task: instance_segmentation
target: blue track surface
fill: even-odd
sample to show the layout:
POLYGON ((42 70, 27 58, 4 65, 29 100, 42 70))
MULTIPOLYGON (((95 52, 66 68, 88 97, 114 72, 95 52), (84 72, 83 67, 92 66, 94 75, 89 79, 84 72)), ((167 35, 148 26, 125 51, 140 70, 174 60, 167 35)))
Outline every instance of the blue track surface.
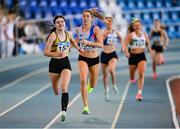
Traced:
POLYGON ((48 75, 48 66, 49 58, 47 58, 42 55, 30 55, 0 60, 0 128, 63 128, 101 128, 105 129, 122 128, 174 128, 171 114, 170 105, 165 82, 167 78, 180 73, 180 45, 177 41, 173 41, 165 53, 166 63, 158 68, 159 77, 156 81, 151 78, 152 71, 151 68, 151 62, 149 54, 147 53, 148 64, 146 73, 145 84, 143 94, 144 100, 141 102, 136 102, 135 97, 137 90, 137 84, 128 84, 129 76, 127 60, 123 55, 119 53, 119 58, 117 70, 117 83, 120 91, 119 94, 115 94, 111 87, 110 92, 110 101, 106 102, 104 99, 104 92, 102 80, 102 72, 100 72, 98 83, 93 93, 89 95, 90 107, 91 114, 87 116, 81 115, 82 107, 82 100, 79 91, 80 91, 79 76, 77 66, 77 59, 78 53, 73 49, 70 55, 70 59, 72 66, 72 77, 69 88, 70 102, 71 104, 67 113, 67 118, 65 122, 61 122, 59 118, 55 119, 61 110, 60 105, 61 96, 54 96, 48 75), (53 123, 49 123, 54 119, 53 123))

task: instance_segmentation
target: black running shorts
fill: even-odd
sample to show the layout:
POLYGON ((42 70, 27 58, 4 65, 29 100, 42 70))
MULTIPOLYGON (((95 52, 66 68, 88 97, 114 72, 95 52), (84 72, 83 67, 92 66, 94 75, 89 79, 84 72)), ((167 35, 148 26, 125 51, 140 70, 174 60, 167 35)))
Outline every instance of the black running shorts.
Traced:
POLYGON ((146 57, 144 52, 139 54, 134 54, 130 53, 129 64, 130 65, 138 65, 139 62, 144 60, 145 61, 146 61, 146 57))
POLYGON ((151 47, 153 51, 154 49, 156 53, 162 53, 163 51, 163 46, 159 45, 157 45, 153 44, 151 47))
POLYGON ((118 59, 118 57, 116 51, 109 53, 102 52, 101 55, 101 63, 104 64, 108 64, 111 59, 114 58, 118 59))
POLYGON ((68 69, 71 71, 71 67, 70 62, 68 58, 68 56, 65 57, 61 59, 59 59, 51 58, 49 65, 49 72, 54 73, 60 73, 63 71, 61 70, 68 69))
POLYGON ((78 61, 83 61, 87 63, 88 67, 90 67, 99 63, 99 56, 98 56, 95 58, 90 58, 84 57, 80 55, 79 54, 78 61))

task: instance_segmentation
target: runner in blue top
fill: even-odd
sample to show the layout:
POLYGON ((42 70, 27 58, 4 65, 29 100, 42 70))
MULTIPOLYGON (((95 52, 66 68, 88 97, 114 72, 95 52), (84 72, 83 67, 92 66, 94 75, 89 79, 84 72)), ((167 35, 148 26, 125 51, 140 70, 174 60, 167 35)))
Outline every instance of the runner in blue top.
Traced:
POLYGON ((118 88, 116 82, 116 74, 115 70, 117 65, 118 57, 116 51, 116 49, 120 43, 121 43, 123 47, 123 41, 121 36, 119 32, 116 31, 113 27, 113 21, 112 17, 105 17, 103 21, 105 22, 106 26, 105 30, 103 30, 103 34, 104 42, 103 50, 101 54, 101 59, 103 74, 103 79, 105 91, 105 100, 110 100, 109 95, 108 77, 108 73, 110 73, 112 81, 112 86, 116 94, 117 92, 118 94, 118 88))
POLYGON ((116 49, 121 42, 122 46, 122 50, 124 50, 123 41, 121 36, 119 32, 116 31, 113 27, 113 18, 111 17, 105 17, 95 9, 93 9, 93 12, 97 18, 101 19, 106 25, 106 28, 102 31, 103 35, 104 44, 103 46, 103 50, 101 54, 101 60, 103 75, 103 80, 105 92, 104 93, 106 102, 110 100, 109 95, 108 77, 108 73, 110 73, 112 81, 112 86, 115 93, 118 93, 118 88, 116 82, 116 74, 115 70, 117 65, 118 57, 117 52, 116 54, 116 49))
POLYGON ((83 103, 83 107, 82 114, 90 114, 89 105, 87 92, 90 93, 92 92, 96 84, 98 79, 99 67, 99 57, 97 47, 102 48, 103 44, 103 40, 101 31, 99 27, 95 25, 92 25, 93 18, 93 14, 91 10, 84 10, 82 16, 82 25, 81 27, 77 27, 75 31, 75 35, 76 39, 79 44, 80 47, 84 49, 84 52, 80 52, 78 60, 80 75, 81 92, 83 103), (89 82, 87 86, 88 75, 89 73, 89 82))

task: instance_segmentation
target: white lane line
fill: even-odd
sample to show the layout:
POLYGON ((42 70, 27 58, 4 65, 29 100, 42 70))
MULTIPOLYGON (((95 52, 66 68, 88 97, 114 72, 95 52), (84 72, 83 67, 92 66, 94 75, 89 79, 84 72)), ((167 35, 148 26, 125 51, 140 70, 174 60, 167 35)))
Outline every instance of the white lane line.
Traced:
POLYGON ((122 101, 120 103, 117 111, 114 119, 111 126, 111 129, 114 129, 116 125, 118 119, 120 115, 120 113, 123 107, 124 102, 126 98, 129 88, 131 83, 128 81, 126 85, 125 90, 123 94, 122 101))
POLYGON ((10 83, 8 83, 8 84, 1 87, 0 88, 0 93, 3 89, 4 90, 22 81, 32 76, 34 76, 34 75, 47 70, 47 68, 41 68, 43 69, 36 70, 32 72, 30 72, 30 73, 25 75, 25 76, 19 78, 10 83))
MULTIPOLYGON (((121 101, 117 111, 114 119, 111 126, 111 129, 115 129, 116 124, 119 117, 122 109, 123 107, 124 102, 127 95, 127 93, 129 89, 129 87, 131 83, 128 81, 126 85, 126 86, 123 96, 122 101, 121 101)), ((175 129, 180 129, 178 124, 178 127, 177 125, 178 121, 177 122, 177 118, 173 118, 173 122, 175 119, 175 125, 176 123, 175 128, 177 126, 178 128, 175 129)), ((159 70, 160 74, 159 72, 159 75, 163 74, 161 75, 167 74, 172 72, 170 71, 168 71, 161 73, 159 70)), ((152 74, 148 74, 144 77, 150 77, 151 75, 152 74)), ((174 64, 173 66, 169 66, 172 67, 174 68, 174 64)), ((167 82, 166 80, 166 84, 167 86, 167 82)), ((125 72, 124 70, 122 73, 125 72)), ((177 77, 176 75, 175 77, 177 77)), ((180 75, 179 76, 180 78, 180 75)))
MULTIPOLYGON (((52 126, 55 122, 56 120, 57 122, 57 119, 61 116, 62 112, 59 112, 44 128, 45 129, 47 129, 52 126)), ((68 106, 68 108, 72 106, 72 105, 81 95, 80 91, 70 103, 68 106)), ((125 70, 122 72, 123 71, 117 72, 117 76, 119 74, 123 74, 127 72, 127 70, 125 70)), ((98 81, 100 78, 101 80, 103 76, 101 76, 103 75, 99 76, 98 81)), ((129 86, 128 85, 128 87, 129 87, 129 86)), ((127 90, 128 90, 128 89, 127 88, 127 90)), ((127 92, 127 91, 126 90, 126 92, 127 92)))
POLYGON ((43 60, 39 61, 33 61, 27 62, 27 61, 23 63, 15 65, 11 65, 11 66, 0 69, 0 72, 2 72, 13 69, 21 67, 28 65, 39 64, 37 63, 49 62, 46 60, 43 60))
POLYGON ((176 75, 174 76, 173 76, 167 79, 166 82, 166 86, 168 93, 168 95, 171 107, 172 116, 174 125, 176 129, 180 129, 177 117, 176 110, 174 102, 172 95, 172 93, 170 87, 170 81, 174 80, 175 79, 180 78, 180 75, 176 75))
POLYGON ((43 87, 29 96, 24 99, 12 107, 1 113, 0 112, 0 117, 4 115, 14 109, 22 104, 35 96, 47 89, 51 86, 51 83, 49 83, 43 87))
MULTIPOLYGON (((60 112, 47 124, 44 128, 44 129, 48 129, 56 120, 57 122, 57 119, 61 116, 62 112, 60 112)), ((72 101, 68 104, 68 108, 70 108, 75 101, 81 96, 81 93, 79 92, 72 101)))
MULTIPOLYGON (((17 79, 10 83, 9 83, 6 85, 0 87, 0 93, 3 89, 4 90, 22 81, 32 76, 41 72, 45 71, 49 72, 47 70, 49 69, 46 67, 44 68, 40 68, 42 69, 36 70, 35 71, 28 73, 30 74, 27 74, 24 76, 17 79)), ((76 63, 73 63, 71 65, 73 69, 76 65, 76 63)), ((78 73, 76 72, 72 73, 74 74, 78 73)))
MULTIPOLYGON (((121 112, 123 105, 129 89, 131 83, 128 81, 125 87, 125 89, 122 99, 122 101, 121 101, 116 114, 112 124, 111 127, 111 129, 114 129, 116 124, 121 112)), ((51 123, 49 123, 43 128, 46 129, 47 129, 54 124, 55 121, 61 116, 61 112, 57 114, 50 122, 51 123)), ((116 75, 121 74, 127 74, 128 70, 126 69, 124 69, 122 70, 116 73, 118 74, 116 75)), ((79 96, 77 96, 81 94, 79 92, 78 94, 76 97, 78 98, 74 99, 76 98, 73 99, 74 101, 71 105, 79 98, 79 96)), ((98 80, 102 78, 102 75, 101 75, 98 80)), ((146 77, 151 75, 149 74, 147 75, 146 76, 146 77)))
MULTIPOLYGON (((16 108, 25 102, 37 95, 45 90, 51 86, 51 83, 49 83, 43 87, 29 96, 24 99, 10 108, 5 111, 1 113, 0 112, 0 117, 4 115, 10 111, 16 108)), ((39 70, 31 73, 31 75, 31 77, 33 73, 34 75, 36 72, 36 74, 43 71, 47 69, 48 68, 43 68, 39 70)), ((19 82, 20 81, 22 81, 22 79, 20 80, 19 81, 12 84, 10 85, 13 85, 19 82)), ((28 75, 29 76, 25 78, 27 78, 30 77, 29 73, 28 75)), ((73 63, 73 67, 75 64, 76 63, 73 63)), ((74 73, 72 74, 74 74, 78 73, 76 72, 74 73)), ((8 87, 10 87, 9 85, 8 87)))

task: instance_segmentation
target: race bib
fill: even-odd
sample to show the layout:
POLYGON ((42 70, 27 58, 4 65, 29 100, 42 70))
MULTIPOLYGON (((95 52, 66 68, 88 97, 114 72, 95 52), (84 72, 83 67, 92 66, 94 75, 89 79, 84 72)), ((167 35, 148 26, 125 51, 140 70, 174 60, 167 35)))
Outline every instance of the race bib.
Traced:
POLYGON ((80 47, 84 49, 84 50, 88 50, 94 48, 90 45, 85 45, 82 43, 82 39, 80 39, 79 41, 79 45, 78 43, 79 47, 80 47))
POLYGON ((134 40, 132 44, 131 43, 131 48, 145 48, 145 44, 146 44, 144 40, 134 40))
POLYGON ((107 44, 112 45, 118 44, 117 43, 117 38, 112 37, 108 37, 107 42, 107 44))
POLYGON ((156 36, 158 37, 154 37, 153 36, 152 41, 156 42, 154 41, 159 42, 160 42, 160 37, 156 36))
POLYGON ((58 50, 62 52, 68 52, 70 47, 70 43, 68 42, 66 42, 62 43, 62 42, 58 44, 58 50))

